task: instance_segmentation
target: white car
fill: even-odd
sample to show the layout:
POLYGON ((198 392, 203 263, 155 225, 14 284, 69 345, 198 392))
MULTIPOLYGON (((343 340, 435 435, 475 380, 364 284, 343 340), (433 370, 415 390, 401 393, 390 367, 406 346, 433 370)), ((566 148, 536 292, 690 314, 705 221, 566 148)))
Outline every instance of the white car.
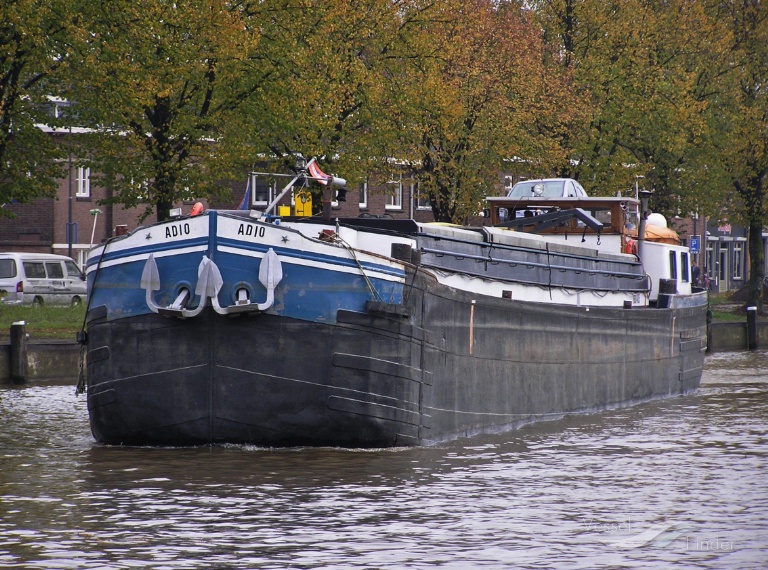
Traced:
POLYGON ((68 306, 82 304, 87 298, 87 284, 83 274, 72 259, 63 255, 27 253, 0 253, 0 303, 19 305, 37 305, 68 306))
POLYGON ((552 178, 546 179, 527 180, 520 182, 514 185, 507 195, 510 198, 550 198, 573 197, 587 197, 587 194, 583 187, 575 180, 568 178, 552 178))

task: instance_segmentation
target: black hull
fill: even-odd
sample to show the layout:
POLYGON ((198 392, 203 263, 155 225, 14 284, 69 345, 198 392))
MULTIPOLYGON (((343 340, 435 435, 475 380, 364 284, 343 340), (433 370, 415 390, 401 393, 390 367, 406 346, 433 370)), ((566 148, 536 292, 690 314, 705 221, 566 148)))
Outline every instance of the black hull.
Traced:
POLYGON ((473 295, 442 287, 420 271, 405 306, 371 305, 369 313, 338 312, 336 324, 312 323, 266 314, 228 318, 207 310, 197 317, 184 320, 154 314, 117 320, 91 319, 88 332, 88 404, 93 434, 99 442, 111 444, 188 445, 229 442, 271 446, 295 445, 373 447, 420 445, 481 433, 499 432, 571 412, 592 411, 691 392, 698 387, 704 358, 706 305, 679 309, 605 309, 531 303, 473 295))

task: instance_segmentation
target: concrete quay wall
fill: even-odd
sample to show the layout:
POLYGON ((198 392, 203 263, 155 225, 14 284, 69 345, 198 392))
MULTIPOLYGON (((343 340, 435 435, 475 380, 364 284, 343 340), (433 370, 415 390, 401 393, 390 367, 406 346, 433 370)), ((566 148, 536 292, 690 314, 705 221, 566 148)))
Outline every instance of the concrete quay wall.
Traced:
MULTIPOLYGON (((30 381, 60 378, 75 378, 79 375, 80 365, 80 345, 72 341, 55 341, 41 341, 27 342, 26 349, 26 380, 30 381)), ((11 383, 13 375, 11 371, 12 355, 12 343, 0 343, 0 383, 11 383)))

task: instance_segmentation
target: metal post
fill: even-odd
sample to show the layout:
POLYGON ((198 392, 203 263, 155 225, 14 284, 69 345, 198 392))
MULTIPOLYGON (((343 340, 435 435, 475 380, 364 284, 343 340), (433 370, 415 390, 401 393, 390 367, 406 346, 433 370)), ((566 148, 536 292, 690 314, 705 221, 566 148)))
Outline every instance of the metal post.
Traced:
POLYGON ((72 134, 70 125, 69 132, 69 138, 68 142, 70 146, 68 164, 69 168, 68 187, 68 219, 66 227, 67 241, 68 248, 67 249, 67 256, 71 258, 72 256, 72 203, 73 199, 72 190, 72 155, 71 148, 72 140, 71 138, 72 134))
MULTIPOLYGON (((693 233, 694 237, 697 237, 697 226, 698 214, 694 212, 693 219, 693 233)), ((694 254, 694 258, 697 263, 698 264, 700 268, 699 259, 699 255, 698 253, 694 254)), ((699 251, 701 247, 701 239, 699 242, 699 251)))
POLYGON ((639 191, 641 205, 640 203, 641 208, 638 232, 637 249, 637 255, 642 263, 642 257, 643 245, 645 240, 646 220, 647 218, 648 202, 651 192, 646 190, 639 191))

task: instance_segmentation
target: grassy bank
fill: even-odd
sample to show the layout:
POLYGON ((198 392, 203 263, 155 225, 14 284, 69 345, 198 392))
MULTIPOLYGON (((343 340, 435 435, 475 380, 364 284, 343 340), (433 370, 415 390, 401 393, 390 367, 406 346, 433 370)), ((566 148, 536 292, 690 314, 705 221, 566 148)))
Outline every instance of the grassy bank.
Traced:
POLYGON ((0 342, 9 340, 11 323, 22 321, 26 321, 26 328, 31 340, 40 339, 52 339, 75 340, 77 331, 81 329, 85 314, 85 306, 65 308, 41 307, 21 307, 4 305, 0 304, 0 342))
MULTIPOLYGON (((710 308, 712 312, 713 321, 744 321, 747 319, 745 302, 741 299, 738 291, 732 291, 721 293, 710 293, 709 300, 710 308)), ((758 314, 756 318, 760 321, 768 320, 768 314, 758 314)), ((768 304, 764 306, 768 311, 768 304)))

